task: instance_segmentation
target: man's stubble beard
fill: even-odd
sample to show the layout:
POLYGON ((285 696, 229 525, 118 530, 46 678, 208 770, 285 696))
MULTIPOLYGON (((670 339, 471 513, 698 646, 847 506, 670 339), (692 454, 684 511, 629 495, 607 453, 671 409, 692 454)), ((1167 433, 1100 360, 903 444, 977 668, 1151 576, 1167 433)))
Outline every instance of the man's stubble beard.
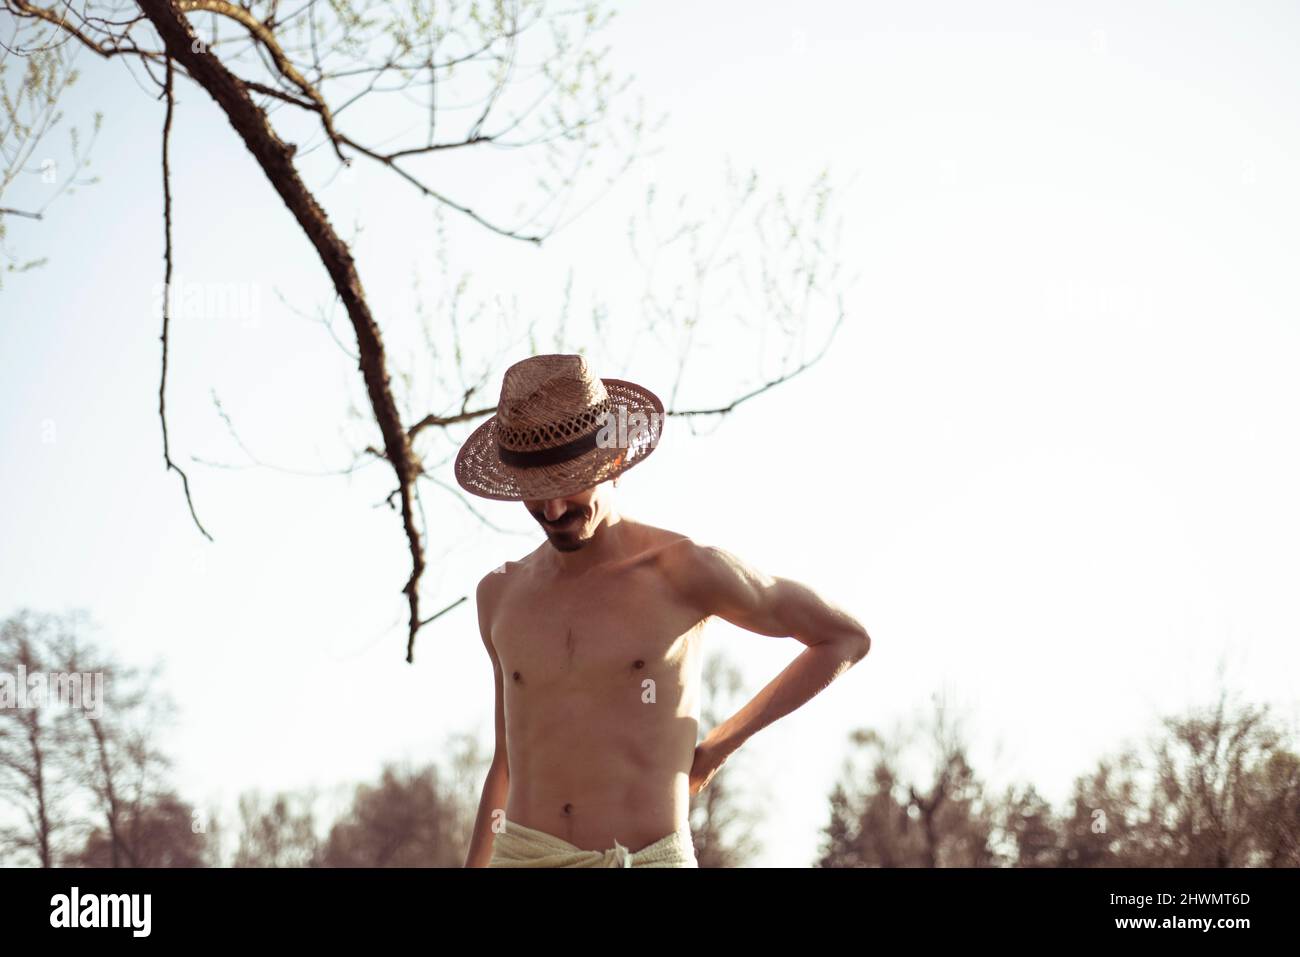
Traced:
POLYGON ((586 527, 592 516, 588 510, 583 509, 576 513, 581 516, 581 521, 571 528, 557 534, 550 529, 543 526, 549 542, 556 550, 564 552, 573 552, 581 549, 589 542, 590 536, 583 538, 580 534, 586 527))
POLYGON ((566 552, 573 552, 581 549, 586 543, 586 539, 566 537, 558 538, 548 535, 548 538, 553 547, 559 551, 566 552))

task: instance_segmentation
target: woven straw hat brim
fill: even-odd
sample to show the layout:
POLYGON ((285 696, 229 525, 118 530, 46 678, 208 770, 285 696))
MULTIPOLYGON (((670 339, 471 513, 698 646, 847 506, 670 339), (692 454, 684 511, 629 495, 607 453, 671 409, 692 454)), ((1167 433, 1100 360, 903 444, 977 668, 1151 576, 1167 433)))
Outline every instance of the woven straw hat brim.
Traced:
POLYGON ((647 458, 657 446, 665 419, 663 403, 653 392, 638 384, 618 379, 602 378, 613 409, 625 408, 628 416, 640 411, 646 417, 646 429, 640 440, 624 447, 596 448, 572 460, 556 464, 525 468, 507 465, 499 459, 497 440, 498 415, 494 415, 472 432, 463 444, 455 460, 454 473, 459 484, 474 495, 495 500, 512 501, 567 497, 614 478, 647 458))

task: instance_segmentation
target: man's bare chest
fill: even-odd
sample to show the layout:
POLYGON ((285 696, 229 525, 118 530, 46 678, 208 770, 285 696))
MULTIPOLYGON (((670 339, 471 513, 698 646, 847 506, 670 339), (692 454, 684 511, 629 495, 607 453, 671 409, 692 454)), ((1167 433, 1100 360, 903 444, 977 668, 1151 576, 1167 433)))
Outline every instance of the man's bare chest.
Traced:
POLYGON ((661 678, 683 662, 701 621, 698 612, 684 604, 655 568, 642 565, 591 573, 569 582, 541 582, 524 572, 506 587, 492 625, 492 641, 500 659, 505 683, 520 686, 562 683, 577 686, 613 679, 661 678))

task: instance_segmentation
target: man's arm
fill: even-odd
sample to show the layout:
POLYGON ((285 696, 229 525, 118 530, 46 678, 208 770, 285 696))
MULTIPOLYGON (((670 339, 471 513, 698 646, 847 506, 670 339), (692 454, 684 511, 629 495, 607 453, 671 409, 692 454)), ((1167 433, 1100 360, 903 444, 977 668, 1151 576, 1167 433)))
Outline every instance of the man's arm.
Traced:
POLYGON ((793 637, 808 647, 745 706, 711 731, 700 747, 713 752, 714 770, 753 734, 805 703, 868 653, 872 641, 863 625, 842 609, 824 600, 809 587, 792 580, 765 575, 722 548, 700 545, 687 538, 673 548, 676 553, 669 562, 678 585, 705 617, 716 615, 746 630, 772 637, 793 637))
POLYGON ((490 621, 497 575, 491 573, 480 581, 476 595, 480 633, 492 662, 495 688, 495 752, 484 785, 465 867, 486 867, 491 857, 494 835, 492 829, 494 814, 498 810, 504 815, 509 790, 509 771, 504 714, 503 680, 501 666, 490 637, 490 621))

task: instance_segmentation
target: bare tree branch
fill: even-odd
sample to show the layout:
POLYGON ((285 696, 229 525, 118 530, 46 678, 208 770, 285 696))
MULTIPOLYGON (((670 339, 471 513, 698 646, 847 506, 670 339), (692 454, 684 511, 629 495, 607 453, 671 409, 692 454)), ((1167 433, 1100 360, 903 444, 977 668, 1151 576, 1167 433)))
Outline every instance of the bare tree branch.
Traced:
POLYGON ((742 403, 792 379, 817 363, 827 352, 845 317, 843 306, 841 301, 838 316, 831 331, 819 352, 811 359, 802 363, 796 368, 763 384, 757 388, 730 401, 727 405, 710 409, 678 410, 667 410, 667 415, 685 416, 724 415, 731 412, 742 403))
MULTIPOLYGON (((428 560, 419 482, 423 477, 456 496, 477 519, 493 527, 455 487, 440 480, 423 461, 415 440, 495 414, 482 395, 495 364, 467 360, 461 320, 473 324, 487 309, 458 315, 461 287, 438 306, 435 331, 424 329, 430 353, 447 358, 436 376, 411 376, 392 364, 378 323, 366 299, 349 243, 333 226, 294 164, 325 143, 349 167, 357 153, 394 172, 428 198, 439 223, 445 207, 498 235, 538 245, 563 224, 580 170, 592 164, 594 124, 608 115, 610 93, 620 90, 589 40, 607 19, 590 2, 542 16, 542 5, 507 0, 485 7, 473 4, 458 23, 436 15, 450 9, 426 0, 380 5, 379 16, 346 4, 303 2, 285 11, 273 0, 136 0, 116 20, 35 6, 28 0, 0 0, 19 15, 56 26, 70 46, 86 45, 104 57, 133 53, 167 98, 163 151, 166 290, 172 278, 170 170, 168 160, 175 72, 189 78, 217 103, 315 250, 352 325, 356 361, 382 442, 367 439, 359 455, 388 462, 398 481, 384 502, 400 514, 412 566, 405 587, 408 626, 407 661, 412 662, 416 633, 456 604, 428 618, 420 615, 419 586, 428 560), (512 226, 479 202, 460 204, 428 182, 420 158, 462 149, 512 150, 540 145, 546 163, 536 184, 543 201, 521 204, 512 226), (414 145, 403 130, 376 141, 357 110, 347 114, 359 127, 346 133, 337 127, 341 113, 368 96, 390 93, 419 106, 421 116, 414 145), (304 110, 310 130, 301 147, 286 141, 270 120, 286 115, 285 105, 304 110), (407 414, 414 382, 437 384, 416 402, 439 411, 419 418, 407 414), (157 33, 159 52, 137 47, 130 31, 148 26, 157 33), (540 62, 523 39, 538 24, 544 46, 540 62), (473 67, 472 82, 445 83, 473 67), (160 61, 166 69, 161 79, 150 68, 160 61)), ((674 304, 659 313, 689 353, 699 318, 709 310, 701 291, 704 274, 732 262, 720 252, 726 229, 694 268, 695 295, 684 321, 674 304)), ((678 365, 668 414, 690 418, 727 415, 744 402, 797 376, 823 358, 843 319, 843 308, 819 354, 717 408, 676 408, 686 357, 678 365)), ((790 295, 763 276, 776 321, 787 338, 802 335, 812 277, 790 295)), ((179 471, 194 524, 210 539, 196 515, 186 474, 171 459, 165 404, 171 297, 165 296, 159 405, 167 468, 179 471)), ((330 473, 307 473, 266 464, 250 453, 217 403, 218 409, 240 448, 257 465, 298 474, 347 474, 361 466, 330 473)), ((570 281, 554 347, 561 350, 572 291, 570 281)), ((639 116, 626 118, 637 149, 642 125, 639 116)), ((528 317, 527 342, 536 352, 535 316, 528 317)), ((504 349, 515 345, 504 337, 495 337, 504 349)), ((789 367, 794 354, 786 352, 781 368, 789 367)), ((503 305, 496 318, 504 319, 512 307, 503 305)))
POLYGON ((496 406, 461 412, 448 416, 427 415, 410 427, 409 434, 412 439, 420 432, 426 428, 435 426, 442 427, 469 421, 491 415, 496 412, 496 406))
POLYGON ((527 235, 493 224, 469 208, 461 205, 423 183, 401 167, 391 158, 375 152, 357 143, 346 135, 341 135, 339 140, 366 156, 388 167, 414 186, 423 194, 465 215, 491 231, 500 235, 540 245, 544 237, 540 235, 527 235))
POLYGON ((159 52, 143 50, 133 44, 129 46, 109 46, 92 39, 68 21, 67 13, 58 12, 26 2, 26 0, 4 0, 6 7, 30 17, 43 20, 53 25, 99 55, 108 58, 119 55, 130 54, 156 60, 163 60, 163 54, 159 52))
POLYGON ((172 265, 171 210, 169 151, 171 129, 174 106, 172 65, 169 58, 166 63, 165 86, 166 109, 162 137, 162 172, 164 203, 165 274, 163 286, 161 348, 161 370, 159 390, 159 414, 162 431, 165 463, 168 470, 176 470, 181 477, 186 501, 195 524, 209 541, 213 540, 198 518, 192 499, 187 474, 171 460, 167 424, 165 399, 168 361, 172 265))
POLYGON ((288 59, 277 41, 269 23, 260 22, 246 9, 224 0, 175 0, 176 9, 183 11, 198 10, 210 12, 233 19, 242 25, 256 38, 271 57, 278 71, 298 88, 310 101, 313 107, 320 115, 328 137, 341 161, 348 162, 338 147, 339 137, 334 128, 331 111, 316 88, 307 81, 288 59))
POLYGON ((461 596, 461 597, 440 611, 419 623, 422 626, 426 625, 440 617, 467 600, 467 596, 461 596))
MULTIPOLYGON (((357 339, 360 367, 385 446, 384 454, 397 475, 403 525, 412 558, 412 571, 403 590, 409 600, 409 637, 413 638, 420 624, 418 586, 425 564, 422 539, 415 523, 412 486, 419 469, 392 395, 382 335, 368 305, 350 252, 300 177, 292 161, 293 152, 270 127, 264 112, 253 103, 244 85, 199 42, 171 0, 140 0, 140 5, 161 36, 170 55, 188 68, 190 74, 219 104, 316 249, 346 309, 357 339)), ((408 662, 414 660, 408 645, 408 662)))

